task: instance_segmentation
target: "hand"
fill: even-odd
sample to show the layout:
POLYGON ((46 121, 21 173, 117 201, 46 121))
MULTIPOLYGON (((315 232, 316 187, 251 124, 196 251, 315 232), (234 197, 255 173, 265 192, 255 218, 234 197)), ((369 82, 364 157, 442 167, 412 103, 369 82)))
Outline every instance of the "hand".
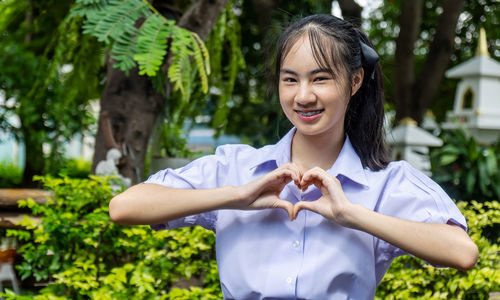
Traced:
POLYGON ((321 190, 322 195, 319 199, 310 202, 306 201, 301 201, 295 204, 293 214, 291 218, 292 220, 296 218, 301 209, 306 209, 320 214, 326 218, 334 221, 340 225, 348 227, 352 227, 348 218, 349 212, 353 205, 346 197, 343 191, 339 180, 322 169, 318 167, 316 167, 304 173, 298 186, 304 191, 306 190, 309 185, 313 184, 321 190))
POLYGON ((300 188, 301 173, 296 165, 292 163, 288 163, 253 181, 238 188, 240 196, 240 200, 236 207, 239 209, 253 209, 276 208, 281 208, 287 211, 291 221, 294 212, 294 208, 291 202, 279 198, 279 195, 286 184, 293 180, 298 187, 300 188))

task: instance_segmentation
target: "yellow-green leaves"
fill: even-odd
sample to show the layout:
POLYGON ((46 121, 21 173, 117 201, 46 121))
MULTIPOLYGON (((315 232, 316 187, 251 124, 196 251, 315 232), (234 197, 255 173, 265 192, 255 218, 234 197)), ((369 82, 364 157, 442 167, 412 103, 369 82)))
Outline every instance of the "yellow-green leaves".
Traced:
MULTIPOLYGON (((39 204, 29 199, 19 203, 24 207, 28 207, 37 212, 38 223, 27 217, 21 222, 25 229, 8 230, 7 235, 18 238, 22 245, 18 250, 23 259, 16 267, 23 281, 31 276, 37 282, 42 282, 49 285, 27 299, 67 299, 94 299, 176 299, 169 297, 168 293, 174 283, 185 278, 197 277, 203 282, 201 287, 192 290, 181 290, 182 295, 190 295, 198 299, 204 299, 200 296, 220 295, 214 248, 215 236, 213 232, 197 227, 155 232, 147 226, 120 226, 110 221, 108 213, 108 204, 113 195, 108 179, 92 176, 91 179, 78 179, 39 177, 46 188, 50 188, 54 193, 56 200, 45 204, 39 204)), ((9 294, 0 294, 7 299, 18 299, 9 294)))
POLYGON ((473 200, 469 203, 459 201, 458 205, 468 222, 468 233, 479 248, 479 258, 477 264, 472 270, 465 272, 449 268, 435 268, 414 257, 404 256, 395 259, 388 272, 377 289, 376 299, 488 299, 489 292, 500 291, 500 256, 500 238, 498 232, 493 231, 500 225, 500 203, 496 201, 481 203, 473 200))

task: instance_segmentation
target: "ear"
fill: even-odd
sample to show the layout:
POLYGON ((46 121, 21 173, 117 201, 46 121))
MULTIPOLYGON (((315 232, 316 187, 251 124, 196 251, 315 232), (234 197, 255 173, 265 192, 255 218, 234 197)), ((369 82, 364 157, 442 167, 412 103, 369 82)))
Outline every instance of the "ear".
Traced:
POLYGON ((364 69, 360 67, 359 71, 354 74, 351 82, 352 82, 351 96, 353 96, 359 89, 362 86, 364 74, 364 69))

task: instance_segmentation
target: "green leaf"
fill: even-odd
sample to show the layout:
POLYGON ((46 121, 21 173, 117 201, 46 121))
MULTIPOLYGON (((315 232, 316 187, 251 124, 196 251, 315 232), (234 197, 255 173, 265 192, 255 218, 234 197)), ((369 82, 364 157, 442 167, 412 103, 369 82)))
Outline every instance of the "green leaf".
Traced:
POLYGON ((467 172, 465 183, 466 183, 466 191, 468 194, 472 194, 476 181, 476 172, 473 170, 469 170, 468 174, 467 172))
POLYGON ((488 174, 489 175, 491 176, 498 175, 498 162, 495 154, 493 151, 489 150, 490 151, 486 151, 486 166, 488 174))
POLYGON ((167 52, 167 40, 170 35, 172 25, 169 23, 162 17, 156 14, 153 14, 147 18, 139 31, 137 47, 137 54, 134 55, 134 59, 139 63, 139 71, 141 75, 147 74, 149 76, 155 76, 162 63, 167 52))
POLYGON ((458 156, 457 154, 444 154, 440 157, 440 161, 439 162, 441 166, 444 166, 454 162, 457 160, 458 156))

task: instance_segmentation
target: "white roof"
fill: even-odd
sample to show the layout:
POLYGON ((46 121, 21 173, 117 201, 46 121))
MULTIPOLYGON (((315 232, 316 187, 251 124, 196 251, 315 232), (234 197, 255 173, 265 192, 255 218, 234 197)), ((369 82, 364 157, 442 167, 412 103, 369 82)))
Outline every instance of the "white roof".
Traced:
POLYGON ((419 127, 414 125, 409 124, 407 125, 400 125, 396 127, 390 132, 387 135, 387 140, 390 145, 398 145, 421 146, 438 147, 443 145, 442 140, 429 133, 423 129, 419 127))
POLYGON ((473 58, 450 69, 445 73, 447 78, 480 77, 478 76, 487 77, 496 77, 500 78, 500 63, 486 55, 481 55, 473 57, 473 58))

